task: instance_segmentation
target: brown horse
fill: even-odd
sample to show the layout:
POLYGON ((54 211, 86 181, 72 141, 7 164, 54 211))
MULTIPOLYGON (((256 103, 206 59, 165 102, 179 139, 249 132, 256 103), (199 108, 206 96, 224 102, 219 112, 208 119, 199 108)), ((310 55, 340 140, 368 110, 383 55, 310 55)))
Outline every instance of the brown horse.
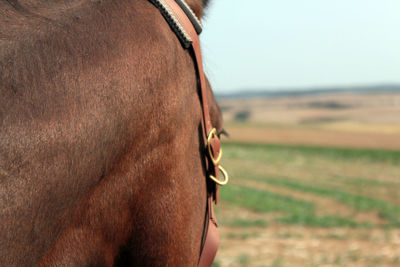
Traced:
MULTIPOLYGON (((207 198, 202 126, 202 113, 193 55, 185 50, 160 13, 148 0, 18 0, 0 0, 0 266, 147 266, 197 266, 200 254, 205 220, 207 198)), ((212 123, 219 132, 222 128, 221 115, 208 85, 207 95, 212 123)), ((200 18, 207 1, 203 0, 186 0, 200 18)))

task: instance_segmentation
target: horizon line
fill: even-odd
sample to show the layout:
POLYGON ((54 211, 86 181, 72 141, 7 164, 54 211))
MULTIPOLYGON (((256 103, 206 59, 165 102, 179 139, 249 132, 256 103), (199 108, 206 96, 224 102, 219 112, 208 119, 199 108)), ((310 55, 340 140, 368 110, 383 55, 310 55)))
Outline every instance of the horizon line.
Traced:
POLYGON ((265 88, 260 87, 256 88, 257 87, 249 87, 245 88, 245 87, 238 89, 222 90, 214 89, 216 95, 229 95, 236 94, 259 93, 268 93, 291 92, 314 91, 339 90, 353 90, 372 89, 376 89, 381 88, 386 90, 391 89, 400 90, 400 83, 368 83, 370 84, 348 85, 323 85, 319 86, 317 85, 313 86, 283 87, 263 87, 265 88))

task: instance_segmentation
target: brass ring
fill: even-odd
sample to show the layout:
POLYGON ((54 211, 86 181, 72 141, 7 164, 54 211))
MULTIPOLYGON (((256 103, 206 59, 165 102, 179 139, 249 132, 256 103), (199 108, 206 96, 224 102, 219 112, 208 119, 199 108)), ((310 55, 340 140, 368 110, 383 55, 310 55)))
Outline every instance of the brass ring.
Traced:
POLYGON ((221 166, 219 166, 219 170, 220 170, 224 177, 224 180, 222 181, 216 178, 215 176, 211 175, 209 176, 210 178, 211 179, 216 183, 221 186, 223 186, 227 185, 229 181, 229 177, 227 171, 221 166))
POLYGON ((222 158, 223 151, 221 146, 219 152, 217 159, 215 159, 213 153, 212 154, 211 142, 214 137, 217 137, 217 132, 216 128, 213 128, 210 132, 208 136, 207 141, 208 150, 212 163, 213 161, 214 166, 218 165, 222 158))

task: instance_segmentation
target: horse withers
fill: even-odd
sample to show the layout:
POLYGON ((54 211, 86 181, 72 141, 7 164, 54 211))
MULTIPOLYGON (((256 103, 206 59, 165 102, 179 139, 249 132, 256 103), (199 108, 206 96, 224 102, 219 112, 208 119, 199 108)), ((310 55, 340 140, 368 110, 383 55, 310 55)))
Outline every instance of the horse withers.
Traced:
MULTIPOLYGON (((0 266, 194 266, 198 264, 205 237, 204 232, 208 204, 206 176, 208 162, 204 160, 205 149, 202 100, 208 101, 211 123, 219 133, 222 129, 221 114, 216 104, 209 83, 205 87, 205 99, 199 98, 196 61, 192 50, 183 50, 182 44, 153 3, 147 0, 84 0, 78 1, 0 0, 0 266)), ((207 1, 187 0, 188 5, 200 18, 207 1)))

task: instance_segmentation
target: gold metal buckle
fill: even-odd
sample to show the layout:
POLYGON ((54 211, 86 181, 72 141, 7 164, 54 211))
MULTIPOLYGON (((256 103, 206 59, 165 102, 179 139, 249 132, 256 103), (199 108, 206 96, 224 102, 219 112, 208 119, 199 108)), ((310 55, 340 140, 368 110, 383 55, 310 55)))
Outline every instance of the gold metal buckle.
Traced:
POLYGON ((219 154, 217 158, 218 159, 215 159, 213 153, 212 154, 211 142, 213 139, 213 138, 217 137, 217 132, 216 128, 213 128, 210 132, 208 136, 207 141, 208 151, 211 159, 214 165, 214 166, 218 165, 222 157, 223 151, 222 152, 222 147, 220 147, 219 154))
POLYGON ((227 185, 229 181, 229 177, 227 172, 222 166, 218 166, 219 168, 219 169, 223 175, 224 176, 224 180, 222 181, 216 178, 215 176, 211 175, 209 176, 210 178, 211 179, 216 183, 221 186, 223 186, 227 185))

